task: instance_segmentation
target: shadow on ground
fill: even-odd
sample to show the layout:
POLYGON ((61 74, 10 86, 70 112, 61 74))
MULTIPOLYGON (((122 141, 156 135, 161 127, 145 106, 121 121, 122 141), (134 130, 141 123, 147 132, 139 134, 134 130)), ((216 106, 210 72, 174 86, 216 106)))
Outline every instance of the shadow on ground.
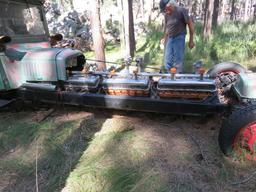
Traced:
POLYGON ((30 111, 4 114, 0 114, 0 122, 6 122, 1 126, 0 159, 0 180, 0 191, 36 191, 36 162, 37 164, 37 173, 38 187, 39 191, 61 191, 70 172, 78 162, 83 152, 88 146, 95 132, 99 131, 100 127, 105 120, 101 117, 95 118, 93 113, 84 112, 74 108, 63 108, 56 109, 52 115, 42 122, 37 122, 44 116, 48 114, 48 110, 30 111), (5 121, 7 117, 8 121, 5 121))
MULTIPOLYGON (((202 117, 188 117, 164 115, 149 113, 126 112, 107 110, 94 110, 71 108, 57 109, 49 118, 40 123, 35 123, 36 119, 43 119, 36 116, 41 111, 15 114, 16 122, 26 122, 35 126, 36 132, 30 133, 29 128, 25 130, 30 136, 23 137, 14 134, 17 139, 0 157, 0 190, 5 191, 36 191, 36 180, 35 159, 36 149, 38 149, 38 169, 37 174, 39 191, 81 192, 86 191, 94 192, 98 191, 105 192, 111 191, 115 192, 186 191, 254 191, 256 187, 252 179, 243 184, 233 184, 249 176, 255 164, 250 164, 233 159, 225 158, 219 150, 217 142, 218 132, 221 120, 220 116, 202 117)), ((0 114, 0 121, 9 120, 1 128, 0 138, 9 141, 6 136, 10 135, 9 131, 15 130, 15 123, 11 123, 10 119, 14 120, 14 114, 0 114)))

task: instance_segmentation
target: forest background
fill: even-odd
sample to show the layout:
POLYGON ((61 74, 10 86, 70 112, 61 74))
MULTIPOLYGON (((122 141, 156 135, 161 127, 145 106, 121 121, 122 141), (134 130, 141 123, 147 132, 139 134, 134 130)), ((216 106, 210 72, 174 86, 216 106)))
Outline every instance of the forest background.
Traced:
MULTIPOLYGON (((256 169, 255 162, 247 162, 237 157, 230 158, 224 157, 218 146, 217 137, 223 116, 209 117, 192 117, 134 112, 123 112, 114 110, 90 109, 62 106, 39 108, 33 104, 19 111, 3 111, 0 116, 0 191, 25 192, 29 191, 96 192, 165 192, 176 191, 180 192, 221 191, 229 192, 240 191, 256 191, 255 181, 256 169)), ((147 71, 153 70, 159 71, 163 64, 163 51, 160 45, 160 41, 163 35, 163 15, 159 9, 159 0, 90 0, 47 0, 45 3, 46 15, 51 35, 59 33, 64 34, 64 39, 59 46, 75 47, 83 51, 87 59, 109 61, 97 63, 103 68, 120 65, 126 57, 142 57, 147 71)), ((189 10, 195 24, 196 33, 195 38, 196 47, 192 50, 186 49, 185 68, 187 72, 191 71, 194 62, 201 60, 208 69, 215 64, 228 60, 240 63, 252 70, 256 70, 256 0, 186 0, 177 2, 189 10)))
MULTIPOLYGON (((82 2, 79 0, 49 0, 45 2, 46 12, 46 17, 48 21, 50 34, 62 33, 65 38, 63 45, 71 46, 83 50, 87 58, 120 63, 127 57, 142 57, 144 63, 149 69, 152 68, 160 69, 163 65, 163 51, 160 45, 160 40, 163 35, 163 13, 160 12, 159 5, 159 0, 146 1, 144 0, 100 0, 90 1, 86 0, 82 2)), ((195 38, 196 47, 192 50, 187 49, 185 59, 185 71, 188 72, 192 70, 193 63, 197 61, 202 61, 208 69, 213 65, 225 61, 231 61, 239 63, 250 69, 254 69, 256 53, 256 0, 251 0, 178 0, 179 5, 187 8, 195 24, 195 38)), ((106 63, 102 62, 97 62, 102 68, 106 68, 106 63)))

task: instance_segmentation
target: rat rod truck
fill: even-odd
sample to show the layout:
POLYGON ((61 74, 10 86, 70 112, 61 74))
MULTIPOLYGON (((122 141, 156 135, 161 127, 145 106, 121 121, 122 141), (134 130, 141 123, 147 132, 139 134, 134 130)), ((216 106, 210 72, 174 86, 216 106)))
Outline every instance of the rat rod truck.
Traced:
POLYGON ((216 65, 206 73, 201 67, 196 74, 176 74, 175 68, 171 69, 170 73, 146 73, 141 70, 141 60, 136 60, 137 68, 131 73, 129 67, 132 63, 131 59, 125 62, 126 68, 121 74, 114 71, 97 71, 87 63, 82 51, 66 48, 53 48, 50 44, 61 39, 60 35, 50 36, 47 27, 42 2, 37 0, 0 0, 0 100, 1 105, 9 103, 8 99, 21 98, 25 100, 86 106, 105 108, 174 114, 201 115, 223 113, 224 119, 219 134, 219 142, 220 148, 227 156, 233 152, 245 152, 249 159, 256 159, 255 151, 256 147, 256 74, 248 71, 239 64, 228 62, 221 63, 216 65))

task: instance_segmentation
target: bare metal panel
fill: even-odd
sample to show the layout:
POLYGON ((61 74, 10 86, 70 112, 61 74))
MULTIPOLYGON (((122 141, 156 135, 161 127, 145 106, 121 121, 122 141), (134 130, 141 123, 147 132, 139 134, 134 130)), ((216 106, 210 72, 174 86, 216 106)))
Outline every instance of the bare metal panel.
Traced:
POLYGON ((103 83, 103 88, 108 89, 116 89, 120 90, 125 89, 131 89, 144 90, 148 90, 150 86, 149 79, 147 78, 137 78, 139 79, 131 78, 111 78, 107 79, 104 79, 102 85, 103 83))
POLYGON ((184 91, 207 91, 212 92, 216 91, 215 81, 207 79, 203 80, 193 79, 179 79, 173 80, 170 78, 161 78, 158 82, 157 89, 161 91, 165 90, 184 91))
POLYGON ((100 77, 98 76, 72 76, 74 77, 69 77, 67 81, 65 82, 74 86, 82 86, 84 88, 93 89, 97 89, 100 81, 100 77))

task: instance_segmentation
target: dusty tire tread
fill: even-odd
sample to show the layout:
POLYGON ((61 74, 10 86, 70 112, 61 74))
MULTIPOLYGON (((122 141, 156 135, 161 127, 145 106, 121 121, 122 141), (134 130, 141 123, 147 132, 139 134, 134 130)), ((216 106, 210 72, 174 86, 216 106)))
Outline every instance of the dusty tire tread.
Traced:
POLYGON ((250 123, 254 121, 256 121, 256 105, 247 105, 249 106, 244 106, 233 111, 231 115, 226 119, 224 120, 220 129, 218 140, 219 142, 220 148, 224 154, 228 155, 228 156, 232 154, 233 150, 233 142, 240 129, 244 127, 250 123))
POLYGON ((230 62, 222 62, 224 63, 220 63, 212 67, 207 73, 211 78, 216 78, 218 74, 222 72, 223 71, 230 70, 234 70, 240 73, 245 73, 246 71, 246 70, 243 66, 238 63, 230 62))

